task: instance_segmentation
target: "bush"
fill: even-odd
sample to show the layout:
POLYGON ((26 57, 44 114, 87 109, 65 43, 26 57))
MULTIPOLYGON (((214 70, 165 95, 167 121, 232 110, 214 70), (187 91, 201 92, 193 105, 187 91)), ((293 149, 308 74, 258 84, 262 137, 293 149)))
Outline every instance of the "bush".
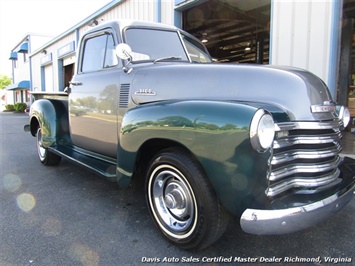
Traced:
POLYGON ((27 104, 25 103, 16 103, 14 106, 15 111, 20 112, 24 112, 27 107, 27 104))
POLYGON ((15 111, 15 109, 14 105, 10 104, 6 104, 8 105, 5 105, 5 109, 8 111, 15 111))

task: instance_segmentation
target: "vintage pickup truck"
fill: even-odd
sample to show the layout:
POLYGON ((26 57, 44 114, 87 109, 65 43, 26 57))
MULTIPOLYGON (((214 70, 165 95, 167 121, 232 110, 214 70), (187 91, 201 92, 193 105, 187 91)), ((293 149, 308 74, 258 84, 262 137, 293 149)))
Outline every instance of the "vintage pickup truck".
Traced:
POLYGON ((355 174, 348 165, 353 159, 340 157, 342 130, 350 120, 348 108, 335 105, 327 88, 320 78, 304 70, 293 68, 255 65, 214 63, 205 47, 193 36, 173 26, 140 21, 112 21, 92 28, 82 36, 77 52, 76 70, 69 87, 63 92, 32 92, 34 100, 30 112, 30 123, 26 128, 36 137, 39 159, 45 165, 57 165, 62 156, 117 182, 123 188, 127 188, 133 179, 144 179, 146 199, 151 218, 158 229, 168 240, 185 249, 202 249, 214 243, 224 232, 232 215, 239 217, 241 229, 248 233, 266 235, 290 233, 310 227, 342 209, 353 197, 355 174))

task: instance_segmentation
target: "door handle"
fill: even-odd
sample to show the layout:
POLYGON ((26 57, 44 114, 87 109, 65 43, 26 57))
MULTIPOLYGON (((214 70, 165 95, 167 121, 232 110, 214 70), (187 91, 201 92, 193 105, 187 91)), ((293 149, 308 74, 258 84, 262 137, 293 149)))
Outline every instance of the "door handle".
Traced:
POLYGON ((82 82, 70 81, 69 84, 74 86, 78 86, 83 85, 82 82))

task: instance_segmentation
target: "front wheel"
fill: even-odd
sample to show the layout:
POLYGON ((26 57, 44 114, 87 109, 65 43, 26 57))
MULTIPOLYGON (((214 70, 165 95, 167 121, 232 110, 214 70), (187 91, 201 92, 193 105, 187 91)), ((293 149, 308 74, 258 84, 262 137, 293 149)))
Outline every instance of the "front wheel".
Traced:
POLYGON ((218 239, 224 232, 228 224, 229 215, 218 200, 213 189, 198 162, 188 153, 181 149, 175 148, 165 149, 153 159, 149 169, 146 181, 146 195, 148 207, 153 221, 157 227, 169 241, 182 248, 187 249, 201 249, 210 245, 218 239))
POLYGON ((38 154, 40 160, 42 164, 47 165, 57 165, 61 161, 61 157, 49 151, 48 150, 48 149, 43 146, 43 138, 42 131, 41 127, 38 127, 36 137, 36 142, 38 154))

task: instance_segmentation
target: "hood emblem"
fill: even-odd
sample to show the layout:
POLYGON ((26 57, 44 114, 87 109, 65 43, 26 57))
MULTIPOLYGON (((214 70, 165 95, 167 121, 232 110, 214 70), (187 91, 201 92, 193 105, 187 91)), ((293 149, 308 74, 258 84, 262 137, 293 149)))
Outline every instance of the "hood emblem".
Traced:
POLYGON ((151 89, 140 89, 139 91, 135 91, 134 95, 135 93, 135 95, 144 96, 152 96, 156 95, 156 92, 151 89))
POLYGON ((312 105, 311 108, 311 112, 314 113, 321 113, 330 112, 334 112, 336 109, 335 103, 331 101, 326 101, 322 103, 324 104, 316 105, 312 105))

